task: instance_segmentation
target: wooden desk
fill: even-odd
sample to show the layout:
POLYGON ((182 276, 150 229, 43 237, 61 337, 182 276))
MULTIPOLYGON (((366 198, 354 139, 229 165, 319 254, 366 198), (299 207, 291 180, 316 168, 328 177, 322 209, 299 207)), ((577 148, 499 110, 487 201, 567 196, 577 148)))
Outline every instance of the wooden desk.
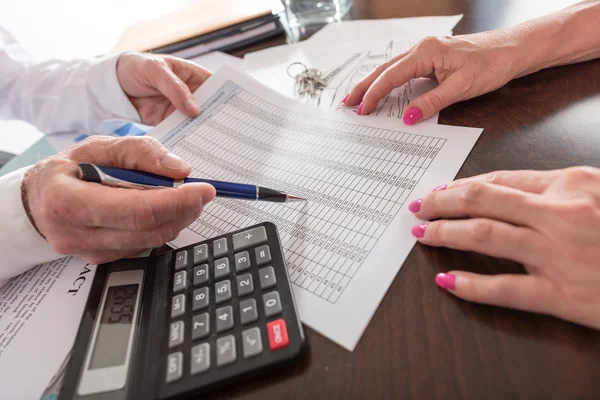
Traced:
MULTIPOLYGON (((350 353, 306 327, 309 347, 306 358, 290 370, 257 379, 218 394, 223 398, 262 399, 520 399, 588 399, 600 397, 600 333, 549 317, 510 310, 467 303, 437 289, 434 280, 435 273, 456 269, 487 273, 523 271, 519 265, 474 254, 417 245, 410 254, 385 297, 354 352, 350 353)), ((441 112, 440 123, 484 128, 484 132, 457 177, 464 177, 500 169, 551 169, 584 164, 600 168, 600 60, 548 70, 514 81, 493 93, 452 106, 441 112)), ((558 9, 573 2, 488 0, 354 0, 353 16, 357 18, 382 18, 438 14, 465 14, 454 34, 469 33, 506 26, 558 9)), ((280 37, 263 46, 284 43, 280 37)))

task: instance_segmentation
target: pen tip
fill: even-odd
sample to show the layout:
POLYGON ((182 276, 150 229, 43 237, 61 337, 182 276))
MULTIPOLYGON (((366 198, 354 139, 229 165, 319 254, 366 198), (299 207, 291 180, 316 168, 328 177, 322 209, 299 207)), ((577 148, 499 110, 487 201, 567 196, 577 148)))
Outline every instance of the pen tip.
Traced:
POLYGON ((306 201, 306 199, 304 198, 299 197, 290 195, 287 195, 288 202, 289 201, 306 201))

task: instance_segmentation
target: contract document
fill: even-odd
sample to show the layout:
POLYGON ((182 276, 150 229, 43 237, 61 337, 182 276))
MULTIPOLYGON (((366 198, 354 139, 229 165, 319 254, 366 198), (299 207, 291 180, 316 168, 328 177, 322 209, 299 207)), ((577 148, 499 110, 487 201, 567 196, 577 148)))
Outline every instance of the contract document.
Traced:
POLYGON ((235 68, 228 66, 217 71, 194 94, 202 110, 199 116, 190 119, 177 111, 148 134, 160 140, 173 152, 192 164, 191 176, 266 186, 309 199, 299 203, 273 203, 233 200, 220 198, 208 204, 199 219, 181 234, 171 245, 178 247, 265 221, 271 221, 278 227, 297 304, 303 322, 349 350, 353 350, 377 307, 416 241, 410 233, 411 226, 420 222, 407 208, 409 202, 425 195, 433 188, 453 179, 481 133, 481 129, 437 125, 405 126, 395 118, 369 118, 321 109, 294 101, 266 87, 235 68))

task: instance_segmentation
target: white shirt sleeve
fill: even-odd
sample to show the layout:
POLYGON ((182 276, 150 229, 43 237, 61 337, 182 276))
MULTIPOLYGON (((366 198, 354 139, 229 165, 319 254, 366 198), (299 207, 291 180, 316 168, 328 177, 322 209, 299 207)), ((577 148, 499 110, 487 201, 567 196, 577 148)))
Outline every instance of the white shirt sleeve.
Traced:
MULTIPOLYGON (((90 132, 105 119, 116 118, 139 120, 139 115, 121 88, 116 75, 117 55, 89 60, 63 61, 55 60, 36 60, 20 46, 10 34, 0 27, 0 119, 21 119, 35 125, 44 133, 72 131, 90 132)), ((37 264, 61 257, 32 226, 23 206, 21 194, 22 180, 27 168, 0 177, 0 287, 6 279, 21 273, 37 264)), ((0 132, 1 136, 11 132, 0 132)))

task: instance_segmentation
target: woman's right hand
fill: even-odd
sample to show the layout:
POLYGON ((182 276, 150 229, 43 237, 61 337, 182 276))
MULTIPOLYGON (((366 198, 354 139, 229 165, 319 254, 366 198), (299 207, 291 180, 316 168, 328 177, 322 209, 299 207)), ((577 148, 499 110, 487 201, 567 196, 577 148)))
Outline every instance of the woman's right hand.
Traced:
POLYGON ((353 88, 343 102, 346 106, 355 106, 360 104, 356 113, 362 116, 373 111, 381 99, 394 89, 403 85, 413 78, 426 77, 436 79, 439 83, 438 87, 411 101, 403 116, 404 122, 410 125, 429 118, 453 103, 469 99, 497 89, 516 77, 523 75, 527 68, 525 64, 527 57, 522 56, 527 50, 519 43, 523 43, 528 31, 524 29, 510 29, 451 37, 427 37, 410 50, 379 66, 353 88))

